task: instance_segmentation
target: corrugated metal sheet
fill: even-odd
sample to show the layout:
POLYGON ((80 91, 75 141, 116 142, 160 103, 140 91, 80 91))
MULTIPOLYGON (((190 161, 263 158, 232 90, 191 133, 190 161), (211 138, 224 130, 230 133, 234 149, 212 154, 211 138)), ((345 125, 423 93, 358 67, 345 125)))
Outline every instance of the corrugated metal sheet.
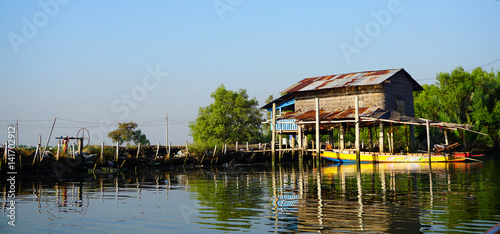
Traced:
POLYGON ((333 75, 314 77, 310 78, 306 78, 286 89, 281 93, 290 93, 306 91, 337 88, 351 86, 375 85, 381 83, 388 79, 392 76, 400 71, 404 71, 412 82, 417 85, 416 81, 407 73, 401 68, 399 69, 393 69, 374 71, 367 71, 363 72, 333 75))
MULTIPOLYGON (((320 110, 319 117, 321 121, 326 120, 334 120, 351 119, 355 119, 355 108, 344 110, 340 110, 328 111, 320 110)), ((276 119, 293 119, 298 121, 302 121, 315 120, 315 110, 311 110, 306 112, 290 112, 280 116, 276 119)), ((359 109, 360 117, 369 117, 376 112, 381 110, 376 107, 361 107, 359 109)))

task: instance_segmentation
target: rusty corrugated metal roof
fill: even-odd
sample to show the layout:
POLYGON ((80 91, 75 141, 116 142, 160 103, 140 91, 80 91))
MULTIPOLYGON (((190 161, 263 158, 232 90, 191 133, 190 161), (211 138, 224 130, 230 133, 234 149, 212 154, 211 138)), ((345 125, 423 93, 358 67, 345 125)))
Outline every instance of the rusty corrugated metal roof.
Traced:
POLYGON ((414 85, 414 90, 420 90, 423 88, 402 68, 397 69, 392 69, 373 71, 369 71, 353 73, 334 75, 323 76, 307 78, 304 79, 284 90, 282 93, 290 93, 308 91, 326 89, 330 89, 351 86, 375 85, 383 82, 391 77, 397 73, 403 71, 414 85))
MULTIPOLYGON (((330 111, 320 110, 319 116, 320 120, 332 120, 351 119, 355 119, 355 108, 344 110, 338 110, 330 111)), ((277 117, 277 119, 294 119, 300 121, 315 120, 315 110, 312 110, 304 112, 289 112, 277 117)), ((381 110, 377 107, 360 107, 359 110, 360 117, 366 117, 370 116, 378 110, 381 110)))

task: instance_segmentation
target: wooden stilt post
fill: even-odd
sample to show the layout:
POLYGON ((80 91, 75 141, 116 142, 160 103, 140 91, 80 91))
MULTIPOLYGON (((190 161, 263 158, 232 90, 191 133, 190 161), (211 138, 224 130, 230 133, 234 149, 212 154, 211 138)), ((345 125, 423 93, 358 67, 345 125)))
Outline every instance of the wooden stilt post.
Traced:
POLYGON ((238 151, 238 141, 236 141, 235 144, 235 151, 238 151))
POLYGON ((391 147, 391 152, 393 155, 395 150, 394 143, 394 130, 393 123, 391 123, 390 135, 391 147))
POLYGON ((321 153, 320 142, 320 122, 319 115, 320 109, 319 102, 319 98, 315 98, 315 103, 316 111, 315 115, 316 123, 315 122, 316 128, 316 157, 318 169, 320 166, 321 153))
POLYGON ((339 137, 339 147, 340 151, 343 151, 345 147, 345 124, 343 123, 341 123, 339 131, 340 136, 339 137))
POLYGON ((369 142, 370 146, 369 144, 369 151, 372 152, 373 152, 373 132, 372 134, 373 129, 373 125, 372 124, 369 128, 369 138, 370 136, 369 142))
POLYGON ((384 152, 384 124, 381 120, 379 123, 379 153, 383 154, 384 152))
POLYGON ((224 154, 228 153, 227 152, 227 145, 225 142, 224 147, 224 154))
POLYGON ((282 136, 281 132, 277 133, 279 134, 279 139, 278 137, 279 141, 278 139, 279 145, 279 160, 281 161, 282 154, 283 150, 282 152, 282 145, 283 147, 282 142, 282 136))
POLYGON ((431 163, 431 151, 430 134, 430 127, 429 120, 426 120, 426 125, 427 141, 427 149, 428 153, 429 163, 431 163))
POLYGON ((445 143, 445 145, 449 145, 448 137, 446 128, 444 131, 445 143))
POLYGON ((356 94, 355 99, 355 140, 356 156, 356 160, 357 164, 360 164, 360 128, 359 109, 359 98, 356 94))
POLYGON ((405 130, 406 146, 406 151, 409 152, 409 147, 410 149, 409 142, 409 138, 408 133, 407 126, 405 123, 404 128, 405 126, 405 130))
POLYGON ((272 108, 272 126, 271 124, 272 130, 272 140, 271 144, 272 156, 272 162, 273 168, 275 164, 275 160, 276 146, 275 148, 276 140, 276 103, 273 103, 272 108))
POLYGON ((389 153, 392 153, 391 140, 390 134, 390 130, 389 128, 386 132, 387 137, 388 141, 388 149, 389 153))
POLYGON ((298 148, 303 148, 302 132, 302 128, 299 124, 298 126, 298 134, 297 138, 298 148))
POLYGON ((246 142, 246 150, 248 153, 249 149, 249 144, 250 143, 246 142))
POLYGON ((189 142, 185 141, 186 151, 187 151, 187 155, 189 155, 189 152, 188 143, 189 142))

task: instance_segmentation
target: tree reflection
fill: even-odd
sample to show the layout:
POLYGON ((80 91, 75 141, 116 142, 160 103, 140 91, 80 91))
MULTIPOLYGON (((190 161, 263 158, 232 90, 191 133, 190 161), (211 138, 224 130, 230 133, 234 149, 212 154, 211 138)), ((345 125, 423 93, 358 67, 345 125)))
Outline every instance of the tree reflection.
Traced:
POLYGON ((204 208, 200 211, 201 219, 211 219, 215 218, 218 222, 213 222, 199 223, 214 225, 220 227, 215 229, 236 228, 251 228, 252 225, 250 220, 261 215, 263 212, 265 182, 262 174, 256 174, 252 175, 248 174, 230 173, 220 173, 216 175, 200 176, 193 180, 190 180, 189 185, 190 191, 196 193, 196 198, 204 208))

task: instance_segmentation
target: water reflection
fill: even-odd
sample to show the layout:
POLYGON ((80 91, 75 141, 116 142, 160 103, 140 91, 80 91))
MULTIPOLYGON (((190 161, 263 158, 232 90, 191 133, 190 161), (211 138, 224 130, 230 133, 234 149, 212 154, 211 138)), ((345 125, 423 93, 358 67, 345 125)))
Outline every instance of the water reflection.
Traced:
MULTIPOLYGON (((25 177, 19 182, 16 193, 17 211, 20 218, 15 229, 0 225, 0 231, 79 232, 97 231, 114 232, 135 232, 139 231, 158 232, 169 230, 173 232, 206 232, 235 231, 268 232, 376 232, 398 233, 417 232, 483 232, 500 222, 500 175, 498 162, 490 161, 485 163, 423 164, 362 164, 359 169, 354 165, 335 165, 319 168, 300 166, 283 166, 259 168, 220 168, 172 171, 138 171, 95 174, 91 173, 68 176, 63 182, 49 176, 25 177)), ((6 195, 7 184, 1 179, 0 184, 3 198, 1 211, 5 214, 7 210, 6 195)), ((6 215, 0 215, 0 222, 7 223, 6 215)))
POLYGON ((288 221, 285 225, 277 223, 274 228, 305 232, 316 231, 362 232, 369 231, 393 233, 447 231, 484 231, 498 222, 497 209, 492 209, 491 206, 498 207, 498 182, 486 185, 477 172, 484 170, 483 164, 441 164, 435 163, 431 165, 425 164, 363 164, 358 171, 355 165, 345 165, 325 167, 320 170, 298 171, 298 178, 294 179, 295 171, 283 173, 281 169, 276 172, 280 174, 273 178, 273 190, 277 201, 273 201, 274 221, 288 221), (477 208, 479 204, 471 204, 470 200, 480 200, 487 209, 477 208), (283 178, 287 174, 292 175, 293 182, 283 178), (496 197, 495 203, 486 197, 496 197), (483 214, 486 214, 489 220, 482 220, 483 214), (464 204, 472 205, 468 210, 464 204), (480 193, 471 196, 475 191, 480 193))

